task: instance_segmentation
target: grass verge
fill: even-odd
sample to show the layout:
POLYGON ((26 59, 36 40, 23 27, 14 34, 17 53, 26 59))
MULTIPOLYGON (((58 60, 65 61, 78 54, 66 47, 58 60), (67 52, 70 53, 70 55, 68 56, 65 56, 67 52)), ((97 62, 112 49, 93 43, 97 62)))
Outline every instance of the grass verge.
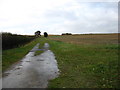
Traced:
POLYGON ((2 70, 3 72, 8 68, 14 63, 15 63, 24 57, 33 47, 37 44, 39 39, 38 38, 25 45, 18 48, 11 49, 7 50, 3 50, 2 55, 2 70))
MULTIPOLYGON (((46 39, 42 37, 39 39, 40 46, 39 44, 39 49, 43 49, 44 43, 47 41, 43 39, 46 39)), ((44 52, 43 51, 43 50, 39 50, 35 52, 35 56, 39 55, 44 52)))

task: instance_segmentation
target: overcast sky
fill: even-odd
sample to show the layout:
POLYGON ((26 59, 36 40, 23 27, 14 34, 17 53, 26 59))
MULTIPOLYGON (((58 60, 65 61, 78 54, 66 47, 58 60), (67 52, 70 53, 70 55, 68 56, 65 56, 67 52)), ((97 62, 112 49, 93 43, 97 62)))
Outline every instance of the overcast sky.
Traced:
POLYGON ((8 32, 20 34, 24 34, 30 35, 34 34, 35 31, 40 30, 42 33, 47 32, 50 34, 59 34, 68 32, 69 33, 76 33, 74 34, 80 33, 78 34, 85 33, 117 33, 118 31, 118 0, 72 0, 0 0, 0 30, 4 32, 8 32), (112 1, 116 1, 117 2, 112 2, 112 1))

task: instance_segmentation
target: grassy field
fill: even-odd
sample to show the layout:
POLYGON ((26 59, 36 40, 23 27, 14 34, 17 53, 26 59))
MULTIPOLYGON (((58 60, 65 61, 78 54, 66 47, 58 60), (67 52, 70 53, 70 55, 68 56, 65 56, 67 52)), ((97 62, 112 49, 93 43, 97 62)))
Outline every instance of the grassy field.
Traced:
POLYGON ((53 36, 48 38, 54 41, 50 42, 52 51, 55 53, 57 61, 58 61, 59 68, 61 71, 61 73, 59 77, 54 80, 51 81, 49 85, 49 87, 54 88, 95 88, 118 88, 119 84, 118 83, 118 48, 119 50, 118 43, 118 35, 116 34, 111 34, 107 35, 85 35, 67 36, 53 36))
MULTIPOLYGON (((118 38, 117 34, 111 34, 107 35, 83 35, 63 36, 51 36, 47 38, 39 38, 23 47, 9 50, 3 51, 3 69, 8 67, 11 63, 15 62, 23 57, 35 44, 39 42, 40 44, 40 48, 42 48, 42 47, 45 42, 49 43, 51 47, 50 48, 54 53, 56 57, 57 63, 58 61, 58 66, 60 70, 60 74, 59 77, 53 80, 51 80, 48 86, 50 88, 118 88, 118 48, 119 50, 118 43, 118 38), (8 62, 9 59, 9 64, 8 62), (21 54, 22 52, 22 56, 21 54)), ((38 51, 36 55, 42 53, 38 51)))

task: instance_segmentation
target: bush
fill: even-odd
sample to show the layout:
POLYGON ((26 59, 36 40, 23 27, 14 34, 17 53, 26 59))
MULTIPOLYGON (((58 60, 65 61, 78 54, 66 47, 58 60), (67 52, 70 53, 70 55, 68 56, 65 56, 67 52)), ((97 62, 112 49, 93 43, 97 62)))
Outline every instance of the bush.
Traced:
POLYGON ((2 49, 4 50, 18 47, 25 44, 29 42, 35 38, 34 36, 30 36, 20 35, 14 34, 3 32, 2 35, 2 49))

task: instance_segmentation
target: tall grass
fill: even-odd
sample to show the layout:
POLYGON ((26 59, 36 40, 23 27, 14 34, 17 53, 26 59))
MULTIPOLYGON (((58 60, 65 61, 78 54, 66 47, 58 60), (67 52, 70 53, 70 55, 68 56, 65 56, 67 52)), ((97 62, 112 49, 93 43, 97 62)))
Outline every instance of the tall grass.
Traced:
POLYGON ((14 34, 3 32, 2 35, 2 49, 4 50, 13 48, 18 47, 25 44, 29 42, 35 38, 34 36, 30 36, 20 35, 14 34))

